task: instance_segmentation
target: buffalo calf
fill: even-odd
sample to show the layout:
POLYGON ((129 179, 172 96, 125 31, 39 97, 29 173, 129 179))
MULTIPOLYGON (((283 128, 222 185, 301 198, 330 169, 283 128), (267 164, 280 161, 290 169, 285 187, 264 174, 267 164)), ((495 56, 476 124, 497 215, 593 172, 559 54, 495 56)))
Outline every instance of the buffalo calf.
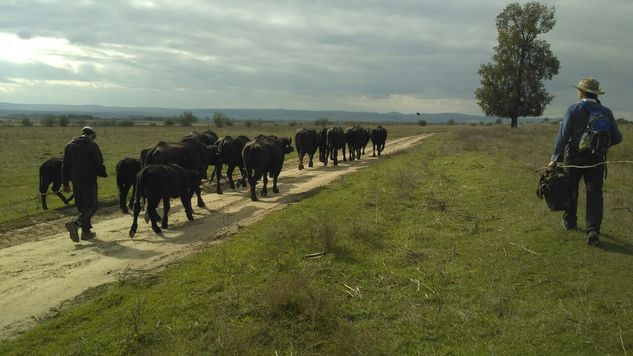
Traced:
POLYGON ((61 158, 53 157, 42 163, 39 168, 39 189, 41 196, 41 203, 42 209, 46 210, 48 209, 46 199, 48 188, 52 184, 51 189, 67 206, 74 196, 72 195, 67 199, 59 190, 62 183, 62 167, 63 159, 61 158))
POLYGON ((119 195, 119 202, 120 208, 123 213, 128 213, 128 207, 126 203, 128 193, 131 187, 132 188, 132 192, 129 203, 129 207, 132 208, 135 194, 136 177, 141 168, 141 164, 139 159, 129 158, 124 158, 117 163, 116 168, 116 178, 119 195))

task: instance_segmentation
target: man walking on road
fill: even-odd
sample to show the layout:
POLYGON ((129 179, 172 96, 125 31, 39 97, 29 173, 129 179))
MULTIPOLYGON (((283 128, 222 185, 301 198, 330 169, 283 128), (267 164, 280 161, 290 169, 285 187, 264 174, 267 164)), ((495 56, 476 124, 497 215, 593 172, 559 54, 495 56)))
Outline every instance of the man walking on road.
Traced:
POLYGON ((81 240, 89 240, 95 237, 96 233, 92 232, 91 218, 97 210, 98 206, 98 195, 97 176, 103 177, 107 177, 105 166, 103 164, 103 157, 99 146, 95 143, 96 135, 95 131, 90 127, 86 126, 81 131, 81 135, 72 139, 65 147, 64 153, 62 170, 63 174, 63 185, 65 193, 70 191, 69 181, 72 182, 76 205, 79 213, 76 219, 66 223, 65 226, 69 233, 72 241, 79 242, 80 237, 78 230, 82 229, 81 240))

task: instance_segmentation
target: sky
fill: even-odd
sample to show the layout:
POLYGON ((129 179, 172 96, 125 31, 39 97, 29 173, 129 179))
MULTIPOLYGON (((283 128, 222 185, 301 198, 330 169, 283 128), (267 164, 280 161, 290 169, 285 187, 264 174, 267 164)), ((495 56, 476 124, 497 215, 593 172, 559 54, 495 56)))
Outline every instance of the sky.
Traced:
MULTIPOLYGON (((498 38, 494 19, 511 1, 486 0, 315 0, 307 1, 177 0, 38 0, 0 0, 0 102, 35 104, 75 104, 188 108, 267 108, 416 113, 455 112, 482 115, 473 93, 480 85, 479 66, 490 62, 498 38)), ((594 76, 606 94, 600 98, 619 117, 633 119, 633 102, 629 93, 633 82, 633 0, 556 0, 540 2, 555 8, 556 26, 543 36, 562 65, 559 74, 544 85, 555 98, 545 111, 543 117, 560 117, 567 106, 577 100, 574 85, 581 77, 594 76)))

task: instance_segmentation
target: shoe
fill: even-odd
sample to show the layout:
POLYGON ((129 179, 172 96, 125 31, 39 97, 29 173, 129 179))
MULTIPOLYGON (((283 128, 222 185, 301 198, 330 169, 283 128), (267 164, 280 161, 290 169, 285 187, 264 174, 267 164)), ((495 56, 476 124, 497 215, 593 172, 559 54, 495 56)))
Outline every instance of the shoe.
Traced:
POLYGON ((79 242, 79 236, 78 231, 79 227, 77 225, 74 221, 70 221, 70 222, 65 223, 65 227, 69 233, 70 235, 70 239, 74 242, 79 242))
POLYGON ((572 225, 568 224, 565 220, 562 220, 561 225, 565 230, 569 230, 569 231, 578 229, 576 225, 572 225))
POLYGON ((590 231, 587 236, 587 243, 588 245, 597 246, 599 245, 599 234, 595 231, 590 231))
POLYGON ((82 231, 81 236, 81 240, 90 240, 96 237, 97 235, 96 233, 89 230, 87 231, 82 231))

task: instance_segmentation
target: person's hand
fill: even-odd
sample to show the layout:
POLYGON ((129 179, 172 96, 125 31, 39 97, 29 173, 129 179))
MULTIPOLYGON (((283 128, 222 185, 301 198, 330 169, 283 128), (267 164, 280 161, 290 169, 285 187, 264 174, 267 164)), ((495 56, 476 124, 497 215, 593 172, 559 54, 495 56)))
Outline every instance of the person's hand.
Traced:
POLYGON ((70 186, 68 184, 64 184, 66 185, 63 185, 63 191, 66 193, 70 192, 70 186))
POLYGON ((550 161, 547 167, 547 171, 551 172, 555 170, 557 166, 557 162, 555 161, 550 161))

